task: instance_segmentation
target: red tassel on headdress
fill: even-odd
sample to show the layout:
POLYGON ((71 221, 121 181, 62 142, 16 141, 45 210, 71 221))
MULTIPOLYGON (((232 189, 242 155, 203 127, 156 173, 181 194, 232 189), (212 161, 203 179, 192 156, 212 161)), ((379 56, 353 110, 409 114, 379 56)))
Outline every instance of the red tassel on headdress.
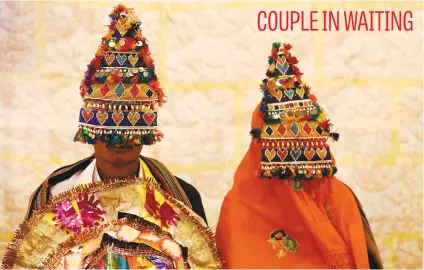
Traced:
POLYGON ((153 67, 154 62, 152 58, 151 59, 150 55, 146 55, 144 58, 144 60, 146 64, 147 67, 153 67))
POLYGON ((135 76, 131 78, 130 81, 131 83, 136 84, 138 83, 138 77, 135 76))
POLYGON ((144 43, 142 48, 140 49, 139 54, 140 56, 144 56, 150 54, 149 47, 147 43, 144 43))
POLYGON ((112 78, 112 81, 116 83, 121 81, 122 79, 119 77, 117 71, 116 73, 112 75, 111 80, 112 78))
POLYGON ((312 102, 316 102, 317 100, 317 99, 312 93, 311 95, 310 93, 309 98, 312 102))
POLYGON ((284 43, 283 46, 285 50, 289 51, 292 47, 293 46, 287 43, 284 43))
POLYGON ((298 62, 297 58, 290 55, 289 55, 285 57, 287 58, 287 59, 290 64, 293 65, 297 64, 298 62))
POLYGON ((97 59, 99 59, 103 58, 103 57, 105 54, 106 49, 102 48, 105 46, 100 46, 100 47, 97 51, 95 55, 96 60, 97 59))
POLYGON ((303 75, 298 68, 299 67, 297 67, 293 65, 292 64, 293 71, 294 71, 296 76, 299 81, 301 77, 303 75))
POLYGON ((166 102, 163 98, 165 97, 165 96, 162 89, 161 89, 159 81, 155 80, 154 80, 150 82, 149 85, 152 89, 154 91, 157 93, 158 93, 159 105, 166 102))
POLYGON ((271 58, 275 60, 278 54, 278 49, 277 48, 273 48, 271 52, 271 58))
POLYGON ((120 47, 120 51, 125 52, 130 50, 134 44, 135 43, 133 38, 127 38, 125 39, 125 43, 124 45, 120 47))
POLYGON ((330 125, 330 121, 329 120, 325 120, 321 122, 320 121, 319 125, 321 128, 327 130, 325 129, 329 129, 330 125))
POLYGON ((312 116, 311 115, 307 115, 303 117, 304 122, 305 121, 308 121, 312 119, 312 116))
POLYGON ((88 92, 88 88, 86 84, 82 84, 80 88, 80 93, 81 97, 84 97, 87 92, 88 92))
POLYGON ((93 66, 91 67, 97 70, 100 69, 101 64, 99 60, 100 59, 95 58, 91 61, 90 65, 93 66))
POLYGON ((117 6, 116 6, 112 12, 112 14, 117 16, 118 15, 122 12, 126 10, 126 7, 124 5, 120 4, 117 6))

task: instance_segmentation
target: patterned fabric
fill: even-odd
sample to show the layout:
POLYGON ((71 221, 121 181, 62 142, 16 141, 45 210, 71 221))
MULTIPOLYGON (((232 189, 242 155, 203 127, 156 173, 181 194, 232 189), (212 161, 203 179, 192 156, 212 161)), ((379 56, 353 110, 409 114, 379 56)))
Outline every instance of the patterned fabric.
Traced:
POLYGON ((141 23, 132 9, 119 5, 110 14, 111 22, 108 33, 104 36, 94 58, 89 65, 81 85, 81 95, 83 99, 83 105, 80 111, 79 122, 79 129, 73 140, 85 143, 94 144, 96 140, 101 140, 109 144, 119 144, 127 142, 149 145, 161 140, 164 135, 157 129, 157 107, 162 105, 165 101, 165 97, 157 79, 153 62, 148 44, 140 29, 141 23))
POLYGON ((297 181, 302 180, 318 179, 326 176, 330 176, 336 173, 335 162, 327 142, 328 138, 338 139, 338 134, 331 132, 331 125, 324 111, 310 91, 310 87, 301 81, 302 74, 296 66, 297 60, 289 51, 291 46, 287 44, 274 43, 272 48, 271 55, 268 60, 269 66, 261 86, 263 97, 260 107, 263 121, 251 131, 252 136, 261 140, 262 144, 261 169, 261 178, 268 178, 276 177, 280 179, 297 181))
POLYGON ((21 223, 7 249, 1 266, 6 269, 16 268, 67 269, 136 269, 149 263, 161 269, 209 268, 213 269, 221 267, 222 263, 216 247, 214 235, 207 226, 192 210, 163 190, 162 186, 153 177, 143 178, 134 177, 121 180, 117 179, 99 181, 79 185, 52 198, 40 208, 34 211, 31 217, 21 223), (134 260, 141 261, 141 265, 134 265, 134 260), (157 209, 160 215, 148 210, 157 209), (189 251, 184 253, 184 247, 189 251), (135 212, 133 206, 137 206, 135 212))
POLYGON ((175 177, 162 163, 157 160, 147 157, 141 156, 141 158, 146 164, 149 168, 152 173, 157 180, 164 185, 164 189, 171 194, 178 200, 182 202, 189 207, 192 208, 191 204, 185 193, 175 177))
MULTIPOLYGON (((139 127, 144 126, 144 127, 149 126, 155 127, 157 123, 157 113, 143 112, 118 112, 120 113, 112 112, 100 112, 98 111, 95 113, 89 110, 81 109, 80 122, 85 122, 86 126, 97 127, 102 127, 103 132, 109 132, 105 129, 110 128, 117 129, 122 127, 128 130, 129 126, 133 126, 135 130, 139 127)), ((141 132, 144 133, 144 131, 141 132)))
MULTIPOLYGON (((26 216, 27 220, 31 216, 34 211, 41 208, 51 197, 50 190, 51 186, 59 182, 67 179, 77 171, 81 170, 87 166, 94 159, 93 155, 74 164, 59 169, 50 175, 37 189, 31 196, 29 205, 26 216)), ((153 176, 163 187, 165 191, 172 195, 176 199, 184 203, 187 207, 192 208, 192 206, 184 191, 178 181, 170 171, 160 162, 154 159, 142 156, 139 157, 145 162, 153 176)))
POLYGON ((82 170, 89 165, 92 160, 93 160, 94 156, 91 156, 72 164, 58 169, 48 176, 46 180, 38 187, 30 197, 26 215, 26 220, 31 216, 33 211, 37 209, 40 209, 42 205, 46 203, 50 197, 50 187, 58 182, 68 179, 72 175, 77 171, 82 170))

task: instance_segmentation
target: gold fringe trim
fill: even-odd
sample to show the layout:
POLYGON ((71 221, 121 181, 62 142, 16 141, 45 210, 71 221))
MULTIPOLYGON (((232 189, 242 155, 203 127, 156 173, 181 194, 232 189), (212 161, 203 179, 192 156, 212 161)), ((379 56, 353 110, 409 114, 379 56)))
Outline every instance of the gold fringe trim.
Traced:
POLYGON ((171 234, 163 230, 158 226, 143 219, 139 217, 133 217, 129 218, 126 218, 114 221, 115 222, 116 222, 120 225, 127 225, 139 231, 144 230, 142 231, 154 232, 159 236, 165 238, 171 239, 173 238, 171 234))
POLYGON ((97 269, 93 266, 101 259, 102 259, 107 252, 108 251, 104 248, 100 248, 95 251, 90 255, 86 257, 85 263, 86 265, 86 269, 97 269))
POLYGON ((69 190, 65 191, 50 199, 46 204, 55 204, 60 202, 64 200, 73 200, 77 198, 80 194, 87 193, 95 193, 104 191, 112 189, 116 189, 132 185, 138 185, 145 184, 150 187, 157 189, 163 193, 161 186, 155 180, 150 178, 149 179, 145 178, 131 177, 130 178, 118 179, 108 179, 97 182, 84 184, 79 185, 69 190))
POLYGON ((86 229, 79 235, 71 236, 62 243, 61 243, 51 252, 49 254, 45 260, 40 264, 39 268, 44 269, 56 269, 59 260, 73 247, 81 244, 87 241, 99 236, 101 232, 107 229, 110 230, 116 230, 123 225, 127 225, 137 230, 145 232, 153 232, 157 235, 165 238, 172 239, 172 235, 164 231, 150 223, 146 222, 144 219, 138 218, 137 221, 124 218, 124 219, 115 220, 109 223, 101 225, 95 228, 86 229))
POLYGON ((113 253, 117 254, 133 256, 154 256, 159 257, 165 260, 170 264, 172 264, 172 258, 161 252, 156 250, 153 248, 147 246, 142 248, 143 249, 129 249, 117 247, 112 244, 111 244, 106 247, 106 248, 109 253, 113 253))
POLYGON ((72 189, 59 194, 59 195, 50 199, 46 204, 42 205, 38 210, 34 212, 30 219, 28 219, 19 225, 17 231, 16 231, 12 240, 7 247, 2 264, 2 268, 7 269, 12 269, 16 260, 18 251, 24 238, 39 220, 46 214, 53 211, 56 207, 56 204, 63 200, 72 200, 77 198, 79 194, 86 193, 93 193, 105 190, 122 187, 134 184, 141 184, 145 183, 158 189, 160 189, 159 184, 155 181, 137 178, 128 178, 124 179, 115 179, 80 185, 72 189))
POLYGON ((56 269, 59 262, 66 254, 71 248, 76 246, 88 240, 98 237, 101 232, 105 229, 109 227, 109 226, 114 227, 115 224, 104 224, 92 229, 85 230, 79 235, 75 236, 71 236, 66 240, 58 245, 46 258, 37 268, 44 269, 56 269))
MULTIPOLYGON (((207 241, 210 249, 212 250, 214 259, 216 263, 218 268, 222 268, 223 266, 222 262, 222 258, 218 250, 216 245, 215 236, 211 228, 206 227, 197 219, 192 215, 191 214, 187 208, 183 207, 180 206, 179 208, 190 221, 195 224, 195 226, 199 229, 203 236, 207 241)), ((181 203, 173 197, 166 193, 164 193, 165 196, 167 200, 168 200, 175 205, 180 205, 181 203)))
MULTIPOLYGON (((132 177, 134 178, 116 179, 112 179, 80 185, 62 193, 52 198, 44 205, 32 215, 30 219, 26 220, 18 226, 18 228, 12 240, 7 247, 2 264, 2 268, 7 269, 13 268, 17 258, 17 254, 25 237, 42 217, 46 214, 55 210, 56 204, 64 200, 75 200, 80 194, 87 193, 96 193, 112 189, 116 189, 127 186, 144 184, 149 187, 154 188, 161 192, 165 197, 169 201, 181 211, 196 227, 207 241, 209 246, 213 253, 214 258, 218 267, 222 269, 222 259, 217 248, 213 231, 209 228, 205 226, 191 214, 189 210, 177 200, 165 191, 162 188, 157 181, 151 178, 143 178, 132 177)), ((58 252, 65 248, 62 245, 61 249, 56 251, 58 252)), ((69 239, 70 243, 76 239, 69 239)), ((47 258, 44 262, 48 263, 47 258)), ((90 230, 87 234, 91 232, 90 230)))

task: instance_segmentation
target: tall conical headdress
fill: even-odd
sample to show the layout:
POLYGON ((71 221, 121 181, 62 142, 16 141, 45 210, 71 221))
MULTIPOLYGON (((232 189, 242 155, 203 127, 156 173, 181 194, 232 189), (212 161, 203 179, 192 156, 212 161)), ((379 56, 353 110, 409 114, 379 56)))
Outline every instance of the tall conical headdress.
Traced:
POLYGON ((133 142, 137 144, 150 145, 162 139, 163 135, 157 128, 157 106, 165 102, 165 97, 157 79, 153 62, 148 45, 140 29, 141 23, 132 10, 119 4, 110 15, 111 21, 108 33, 103 37, 94 59, 89 64, 80 88, 83 101, 83 105, 80 111, 79 122, 80 126, 74 140, 85 143, 93 144, 99 139, 109 144, 119 144, 125 142, 133 142))
POLYGON ((260 171, 261 177, 270 178, 275 177, 286 180, 308 180, 333 175, 336 171, 335 162, 327 143, 328 137, 338 140, 338 134, 330 131, 331 125, 326 114, 318 103, 316 97, 310 93, 310 87, 300 81, 302 74, 296 66, 298 60, 289 53, 291 45, 275 42, 272 47, 271 55, 268 60, 269 66, 266 74, 267 78, 262 81, 261 88, 264 94, 260 108, 263 121, 261 127, 254 128, 251 132, 252 136, 261 140, 262 146, 261 170, 260 171))

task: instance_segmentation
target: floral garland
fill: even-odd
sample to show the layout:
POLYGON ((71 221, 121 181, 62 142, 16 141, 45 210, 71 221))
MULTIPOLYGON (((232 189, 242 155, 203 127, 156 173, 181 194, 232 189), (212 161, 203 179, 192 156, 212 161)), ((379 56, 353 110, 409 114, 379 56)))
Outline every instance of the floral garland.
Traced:
MULTIPOLYGON (((84 222, 87 224, 87 229, 77 234, 71 234, 69 240, 71 246, 75 239, 82 239, 91 235, 96 235, 105 228, 111 225, 110 223, 103 223, 101 220, 101 210, 97 209, 97 201, 92 197, 84 194, 91 194, 133 185, 145 185, 150 188, 154 188, 163 195, 167 204, 163 211, 165 215, 165 219, 161 220, 161 226, 168 227, 178 221, 174 212, 169 210, 169 206, 175 207, 178 211, 178 215, 182 218, 188 220, 194 224, 194 230, 200 234, 205 239, 213 257, 213 262, 218 268, 222 267, 222 263, 220 255, 217 249, 213 232, 195 216, 179 201, 163 190, 160 184, 153 179, 130 178, 122 179, 107 180, 99 182, 80 185, 62 193, 52 198, 41 208, 37 211, 27 220, 20 224, 12 240, 7 247, 2 264, 2 268, 7 269, 13 268, 19 258, 19 251, 23 249, 26 238, 31 231, 40 221, 44 216, 50 212, 58 214, 58 210, 61 209, 60 203, 65 200, 71 201, 75 200, 84 202, 79 204, 87 215, 83 215, 87 218, 84 222), (93 208, 97 214, 92 215, 93 208), (96 222, 100 224, 92 227, 96 222)), ((61 251, 59 250, 46 258, 45 262, 50 264, 54 262, 61 251)), ((140 224, 136 219, 130 221, 131 224, 140 224)), ((59 249, 66 248, 65 246, 58 244, 59 249)))

